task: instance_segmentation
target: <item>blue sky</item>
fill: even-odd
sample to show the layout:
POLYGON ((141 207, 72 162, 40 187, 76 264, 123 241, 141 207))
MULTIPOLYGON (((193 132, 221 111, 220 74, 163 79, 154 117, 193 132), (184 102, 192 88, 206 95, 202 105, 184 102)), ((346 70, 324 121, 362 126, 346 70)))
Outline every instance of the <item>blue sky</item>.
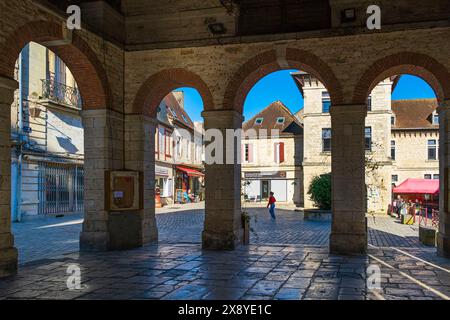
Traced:
MULTIPOLYGON (((270 74, 259 81, 252 89, 248 95, 244 105, 244 115, 246 120, 248 120, 271 103, 275 101, 280 100, 294 113, 300 110, 303 106, 303 99, 290 74, 293 70, 284 70, 270 74)), ((414 76, 404 75, 399 82, 392 96, 394 100, 405 99, 434 98, 435 94, 426 82, 419 78, 414 76)), ((201 114, 203 107, 202 99, 197 91, 191 88, 180 88, 185 94, 185 107, 187 112, 194 121, 203 121, 201 114)))

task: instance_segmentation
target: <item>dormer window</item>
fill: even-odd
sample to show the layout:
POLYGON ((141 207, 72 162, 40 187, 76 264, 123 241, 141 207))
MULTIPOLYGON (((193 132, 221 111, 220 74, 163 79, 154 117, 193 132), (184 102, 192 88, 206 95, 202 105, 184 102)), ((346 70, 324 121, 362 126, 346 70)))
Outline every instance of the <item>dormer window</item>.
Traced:
POLYGON ((391 116, 391 125, 394 126, 396 121, 395 116, 391 116))
POLYGON ((370 94, 367 99, 367 111, 372 111, 372 97, 370 94))
POLYGON ((276 121, 277 124, 284 124, 285 120, 285 117, 278 117, 276 121))
POLYGON ((435 110, 432 114, 432 124, 435 125, 439 125, 439 115, 435 110))
POLYGON ((183 120, 188 124, 189 124, 189 122, 187 118, 186 119, 185 115, 182 115, 183 120))
POLYGON ((262 118, 258 118, 255 120, 255 124, 257 125, 261 125, 262 124, 264 119, 262 118))
POLYGON ((176 113, 169 107, 168 108, 168 109, 174 118, 177 119, 178 118, 176 113))

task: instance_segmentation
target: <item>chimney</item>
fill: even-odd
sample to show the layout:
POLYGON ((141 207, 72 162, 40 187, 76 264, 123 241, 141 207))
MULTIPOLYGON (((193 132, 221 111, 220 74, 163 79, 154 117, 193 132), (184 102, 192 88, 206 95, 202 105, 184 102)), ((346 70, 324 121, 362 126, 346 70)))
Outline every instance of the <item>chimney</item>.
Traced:
POLYGON ((174 91, 173 94, 175 98, 181 107, 183 110, 184 108, 184 92, 182 91, 174 91))

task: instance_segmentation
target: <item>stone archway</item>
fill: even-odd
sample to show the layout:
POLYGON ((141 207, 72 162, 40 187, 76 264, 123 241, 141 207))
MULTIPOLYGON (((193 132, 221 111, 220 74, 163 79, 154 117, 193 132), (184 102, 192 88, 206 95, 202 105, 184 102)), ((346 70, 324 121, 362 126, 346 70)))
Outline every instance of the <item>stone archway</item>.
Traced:
POLYGON ((333 103, 340 104, 343 100, 343 95, 341 86, 333 71, 325 62, 315 55, 309 52, 302 50, 290 48, 284 48, 284 50, 273 50, 262 53, 249 60, 241 66, 228 83, 223 100, 223 105, 225 109, 231 109, 241 113, 247 95, 251 89, 260 79, 273 72, 285 69, 298 69, 312 74, 324 84, 328 90, 333 103))
POLYGON ((439 254, 446 257, 450 257, 450 216, 448 188, 449 182, 450 152, 448 137, 450 129, 449 123, 450 117, 450 71, 438 61, 432 57, 424 54, 411 52, 402 52, 382 58, 373 63, 364 73, 355 88, 353 96, 353 103, 358 104, 363 104, 371 91, 379 82, 389 77, 396 75, 407 74, 416 76, 427 82, 433 90, 437 98, 439 105, 438 109, 439 115, 439 170, 440 174, 439 229, 437 240, 437 248, 439 254))
MULTIPOLYGON (((1 168, 0 191, 0 277, 15 274, 17 270, 17 251, 14 247, 14 238, 11 232, 11 218, 10 214, 11 198, 11 177, 10 132, 11 112, 9 111, 14 98, 14 92, 18 86, 17 82, 12 80, 16 61, 23 47, 30 42, 37 42, 47 47, 56 53, 66 64, 71 70, 78 84, 83 101, 83 112, 93 111, 98 112, 105 111, 112 107, 113 101, 108 78, 101 64, 96 55, 81 35, 76 32, 70 34, 63 24, 47 21, 34 21, 23 25, 4 37, 4 41, 0 46, 0 105, 4 110, 1 114, 1 119, 5 126, 0 132, 0 160, 1 168)), ((86 141, 93 141, 97 138, 103 139, 104 131, 88 124, 85 128, 85 136, 89 136, 89 140, 85 139, 85 161, 86 177, 91 177, 85 179, 85 194, 98 194, 103 191, 104 186, 94 174, 94 168, 98 169, 98 161, 103 157, 106 164, 110 156, 108 150, 104 149, 104 154, 95 151, 104 147, 100 145, 90 146, 86 141)), ((89 201, 84 200, 90 204, 86 206, 85 212, 92 211, 90 217, 104 210, 104 201, 89 199, 89 201)), ((84 232, 100 228, 99 224, 95 225, 88 218, 84 225, 84 232)))
MULTIPOLYGON (((125 148, 134 148, 131 150, 153 150, 153 152, 142 151, 143 156, 136 165, 136 161, 127 161, 127 155, 125 159, 125 165, 127 169, 140 170, 144 173, 144 190, 146 194, 144 208, 144 215, 150 222, 152 238, 155 242, 158 238, 158 231, 156 226, 155 213, 155 189, 154 185, 155 177, 155 134, 158 123, 156 122, 157 110, 164 98, 175 89, 183 87, 189 87, 197 90, 203 101, 205 111, 203 115, 214 108, 213 97, 207 84, 196 74, 188 70, 180 68, 174 68, 160 71, 150 76, 140 87, 133 101, 130 113, 125 116, 125 133, 129 130, 135 132, 133 136, 143 136, 137 147, 135 141, 126 141, 125 148), (138 131, 134 128, 145 128, 147 129, 138 131)), ((210 212, 209 207, 208 194, 210 188, 207 187, 206 210, 206 215, 210 212)), ((206 179, 208 184, 208 177, 212 177, 207 168, 206 179)))
POLYGON ((112 102, 112 96, 107 75, 99 60, 96 55, 89 46, 77 32, 70 34, 63 24, 45 21, 37 21, 28 23, 20 27, 13 33, 0 46, 0 75, 9 78, 13 75, 16 60, 24 46, 32 41, 39 43, 47 47, 56 53, 66 64, 73 74, 79 86, 81 94, 83 98, 83 110, 96 109, 106 109, 111 108, 112 102))
POLYGON ((433 89, 439 101, 443 101, 450 97, 450 74, 446 67, 433 58, 423 54, 408 52, 402 52, 379 59, 368 68, 365 71, 355 87, 353 95, 353 103, 358 104, 364 104, 371 90, 381 81, 391 76, 402 74, 409 74, 417 76, 426 81, 433 89))
POLYGON ((131 113, 134 114, 143 114, 151 117, 155 117, 157 108, 165 96, 175 89, 182 87, 191 87, 197 89, 203 100, 205 110, 213 110, 214 108, 213 97, 206 83, 196 74, 183 68, 175 68, 173 69, 163 70, 149 77, 142 85, 139 89, 133 102, 131 113))

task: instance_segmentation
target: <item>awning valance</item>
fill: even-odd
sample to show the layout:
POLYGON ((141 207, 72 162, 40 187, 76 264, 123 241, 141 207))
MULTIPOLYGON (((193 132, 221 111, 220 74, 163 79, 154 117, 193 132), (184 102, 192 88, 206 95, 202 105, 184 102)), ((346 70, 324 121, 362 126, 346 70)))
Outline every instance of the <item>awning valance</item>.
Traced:
POLYGON ((398 186, 393 189, 393 194, 428 194, 435 195, 439 194, 439 179, 407 179, 402 183, 398 186))
POLYGON ((204 175, 203 173, 197 170, 181 166, 176 166, 177 170, 183 171, 185 173, 189 176, 194 177, 203 177, 204 175))

